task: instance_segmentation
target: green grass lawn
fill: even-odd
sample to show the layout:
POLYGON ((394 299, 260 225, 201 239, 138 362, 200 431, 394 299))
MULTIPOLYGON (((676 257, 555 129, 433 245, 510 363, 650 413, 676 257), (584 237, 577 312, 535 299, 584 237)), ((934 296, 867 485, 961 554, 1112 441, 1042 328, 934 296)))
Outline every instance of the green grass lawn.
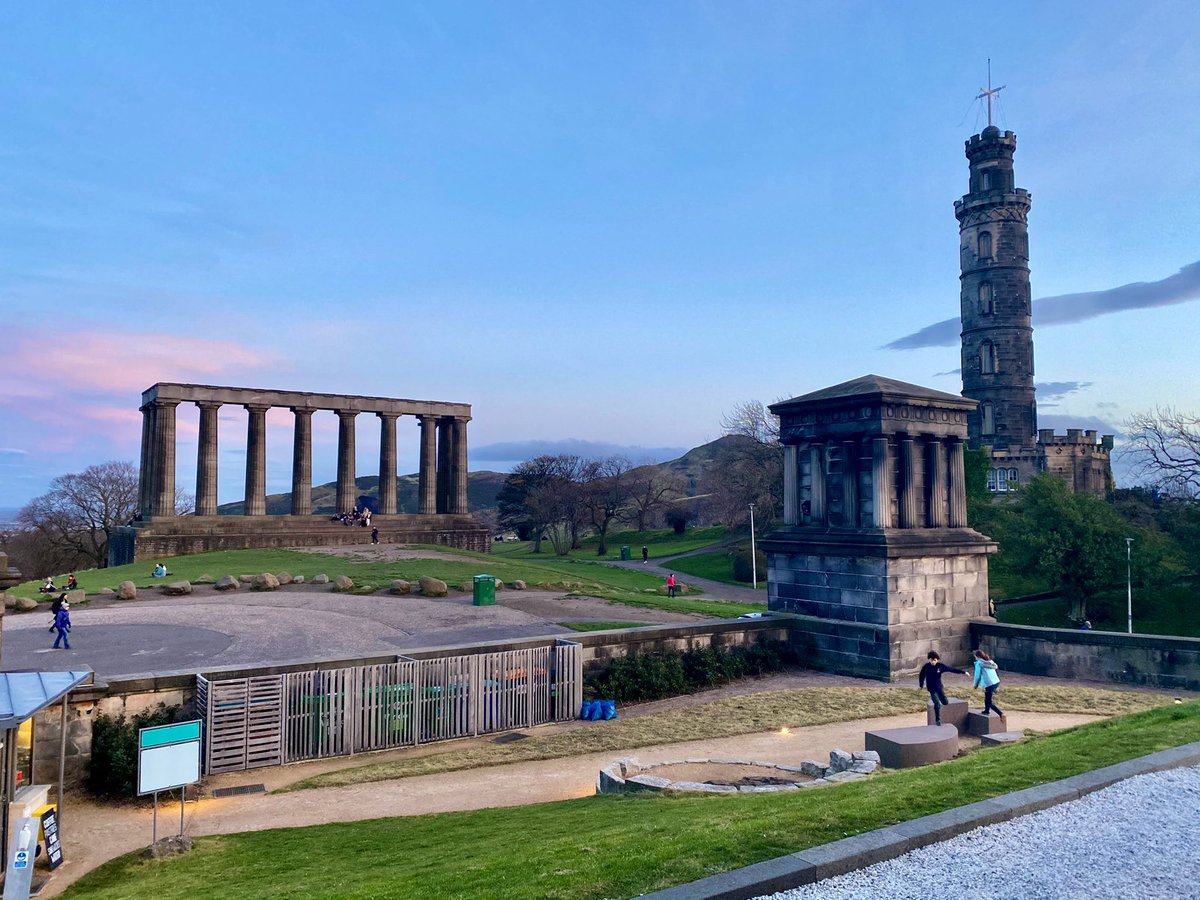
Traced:
POLYGON ((639 627, 649 624, 644 622, 614 621, 566 621, 557 623, 561 626, 577 632, 588 632, 639 627))
MULTIPOLYGON (((1162 588, 1135 590, 1133 598, 1134 629, 1136 633, 1200 637, 1200 605, 1197 601, 1198 588, 1189 582, 1162 588)), ((1060 628, 1074 627, 1068 617, 1069 605, 1065 599, 1056 599, 997 605, 997 620, 1003 623, 1060 628)), ((1096 630, 1127 631, 1127 597, 1125 589, 1115 589, 1099 595, 1088 604, 1088 617, 1096 630)))
MULTIPOLYGON (((610 532, 606 540, 607 552, 601 559, 618 560, 621 546, 629 545, 633 560, 641 560, 641 547, 646 545, 651 559, 657 559, 691 551, 720 542, 727 536, 727 529, 721 525, 688 529, 680 536, 670 529, 610 532)), ((493 545, 493 555, 508 558, 525 558, 536 559, 540 556, 554 557, 553 547, 547 539, 542 546, 543 554, 532 554, 533 542, 509 542, 493 545)), ((568 552, 568 558, 587 559, 597 559, 598 539, 595 535, 581 540, 582 548, 568 552)))
MULTIPOLYGON (((333 578, 342 573, 352 578, 358 588, 369 585, 381 590, 398 578, 413 581, 424 575, 440 578, 453 588, 479 574, 493 574, 506 583, 521 579, 529 585, 595 596, 640 608, 653 608, 725 618, 763 609, 763 605, 719 602, 690 595, 670 598, 657 592, 664 583, 663 578, 633 569, 613 566, 578 558, 515 559, 439 548, 430 550, 429 558, 407 559, 384 562, 352 559, 323 553, 279 549, 219 551, 164 559, 171 574, 167 579, 152 578, 153 561, 138 562, 125 566, 76 572, 79 583, 89 594, 131 579, 140 589, 176 580, 194 580, 204 575, 213 576, 287 572, 310 579, 320 573, 333 578), (446 558, 444 553, 478 558, 478 563, 446 558)), ((48 600, 50 596, 37 594, 41 581, 29 581, 11 590, 14 595, 48 600)))
POLYGON ((159 863, 131 854, 109 863, 75 883, 63 896, 96 900, 209 900, 296 898, 581 898, 629 897, 1005 793, 1052 781, 1184 743, 1200 740, 1200 704, 1194 702, 1135 714, 1032 739, 1010 748, 977 751, 944 764, 880 774, 863 781, 800 793, 696 797, 683 795, 600 797, 522 807, 272 830, 198 839, 192 853, 159 863))
MULTIPOLYGON (((752 582, 737 581, 734 577, 733 559, 727 550, 719 550, 708 553, 699 553, 672 561, 667 567, 672 570, 702 578, 741 587, 754 587, 752 582)), ((767 588, 766 571, 759 571, 758 588, 765 592, 767 588)))

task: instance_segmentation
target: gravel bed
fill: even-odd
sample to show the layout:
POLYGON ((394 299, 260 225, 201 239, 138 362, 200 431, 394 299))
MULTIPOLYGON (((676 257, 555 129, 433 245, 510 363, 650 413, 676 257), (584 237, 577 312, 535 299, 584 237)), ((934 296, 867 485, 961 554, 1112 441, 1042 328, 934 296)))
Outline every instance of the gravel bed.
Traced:
POLYGON ((1107 897, 1135 900, 1166 898, 1200 898, 1200 766, 1138 776, 1074 801, 1003 823, 982 827, 945 841, 848 874, 770 896, 770 900, 956 900, 960 898, 1086 898, 1107 897))

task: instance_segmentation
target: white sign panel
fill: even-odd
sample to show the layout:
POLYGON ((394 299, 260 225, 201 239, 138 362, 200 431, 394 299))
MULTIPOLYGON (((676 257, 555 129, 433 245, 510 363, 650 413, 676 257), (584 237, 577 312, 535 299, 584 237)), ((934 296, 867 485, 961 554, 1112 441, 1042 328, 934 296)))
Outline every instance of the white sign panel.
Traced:
POLYGON ((182 743, 160 746, 141 750, 138 775, 138 794, 146 794, 176 788, 198 782, 200 778, 200 741, 190 741, 182 743))

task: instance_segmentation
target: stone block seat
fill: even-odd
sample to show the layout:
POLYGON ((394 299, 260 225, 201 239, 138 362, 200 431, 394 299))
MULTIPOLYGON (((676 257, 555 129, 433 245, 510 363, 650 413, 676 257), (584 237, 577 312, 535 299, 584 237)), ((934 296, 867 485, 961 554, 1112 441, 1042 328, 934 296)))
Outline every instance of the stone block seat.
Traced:
MULTIPOLYGON (((942 708, 941 713, 942 724, 955 726, 960 734, 967 733, 968 702, 964 700, 951 698, 942 708)), ((935 713, 933 704, 931 700, 927 705, 927 725, 931 726, 935 725, 935 713)))
POLYGON ((931 725, 867 731, 865 735, 865 747, 878 753, 882 764, 889 768, 907 768, 945 761, 955 757, 959 749, 959 731, 954 725, 944 724, 940 726, 931 725))
POLYGON ((969 734, 979 736, 994 734, 1008 731, 1006 716, 986 715, 979 711, 971 710, 967 717, 967 726, 969 734))
POLYGON ((981 746, 985 747, 1006 745, 1020 742, 1025 736, 1023 731, 1007 731, 988 734, 981 736, 981 746))

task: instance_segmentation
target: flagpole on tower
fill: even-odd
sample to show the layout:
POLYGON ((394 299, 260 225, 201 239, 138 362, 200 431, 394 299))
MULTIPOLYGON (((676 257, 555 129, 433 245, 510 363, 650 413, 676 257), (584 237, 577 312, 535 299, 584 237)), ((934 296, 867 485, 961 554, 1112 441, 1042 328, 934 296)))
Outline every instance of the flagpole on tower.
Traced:
POLYGON ((981 88, 981 93, 977 95, 976 100, 986 99, 989 127, 993 126, 993 98, 998 96, 999 92, 1007 87, 1002 85, 993 89, 991 85, 991 74, 990 57, 988 60, 988 83, 986 88, 981 88))

